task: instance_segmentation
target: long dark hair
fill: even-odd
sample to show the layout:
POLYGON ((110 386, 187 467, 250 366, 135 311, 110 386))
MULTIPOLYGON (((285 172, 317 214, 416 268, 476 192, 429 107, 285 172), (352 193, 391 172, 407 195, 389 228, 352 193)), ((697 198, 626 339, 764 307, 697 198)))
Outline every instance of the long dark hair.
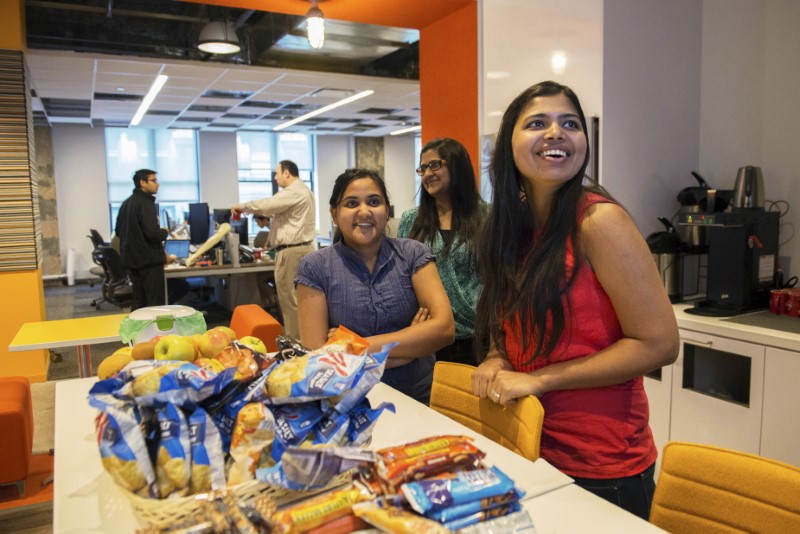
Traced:
MULTIPOLYGON (((583 257, 579 250, 577 217, 579 207, 586 191, 583 180, 589 157, 586 119, 578 98, 570 88, 552 81, 545 81, 528 88, 512 101, 502 119, 490 165, 490 175, 493 185, 493 202, 483 231, 479 256, 483 287, 477 306, 476 346, 486 346, 487 337, 505 354, 506 350, 502 327, 503 321, 512 321, 519 313, 522 346, 527 350, 534 344, 528 363, 553 351, 566 327, 562 296, 569 287, 583 257), (523 178, 516 166, 513 153, 512 137, 517 119, 535 97, 561 95, 568 97, 577 111, 587 142, 586 156, 578 172, 556 192, 553 198, 550 215, 534 244, 535 223, 528 202, 523 200, 523 178), (567 246, 573 242, 576 264, 569 276, 566 269, 567 246), (548 316, 552 322, 552 330, 547 332, 548 316)), ((608 196, 601 188, 591 187, 600 194, 608 196)))
MULTIPOLYGON (((387 211, 390 210, 390 202, 387 189, 384 181, 378 172, 373 170, 360 168, 351 168, 346 170, 336 178, 330 199, 329 200, 329 205, 331 209, 335 209, 338 205, 348 185, 355 180, 363 178, 369 178, 377 185, 386 203, 387 211)), ((337 227, 333 237, 333 242, 339 242, 342 238, 341 230, 337 227)))
MULTIPOLYGON (((441 159, 445 160, 450 179, 448 192, 452 208, 451 239, 446 240, 442 254, 447 256, 452 246, 457 246, 458 242, 464 243, 472 254, 477 250, 477 240, 486 211, 485 206, 477 190, 476 180, 470 157, 465 147, 459 141, 449 138, 437 138, 427 142, 420 152, 420 156, 428 150, 435 150, 441 159)), ((422 187, 418 212, 408 236, 431 246, 439 230, 439 219, 435 199, 422 187)))

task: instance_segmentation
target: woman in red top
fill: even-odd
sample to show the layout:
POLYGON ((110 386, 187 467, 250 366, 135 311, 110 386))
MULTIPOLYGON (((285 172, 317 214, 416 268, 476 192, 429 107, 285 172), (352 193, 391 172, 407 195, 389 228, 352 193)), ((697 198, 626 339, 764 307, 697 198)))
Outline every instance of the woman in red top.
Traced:
POLYGON ((647 520, 654 488, 653 471, 657 453, 648 423, 649 411, 641 375, 676 360, 679 342, 675 317, 648 247, 629 215, 601 188, 582 184, 589 157, 586 120, 578 99, 571 89, 554 82, 542 82, 524 91, 510 104, 502 119, 490 167, 494 187, 492 208, 487 220, 480 259, 484 285, 478 304, 477 342, 489 341, 489 352, 473 376, 474 394, 505 404, 529 394, 539 397, 545 409, 541 455, 585 488, 647 520))

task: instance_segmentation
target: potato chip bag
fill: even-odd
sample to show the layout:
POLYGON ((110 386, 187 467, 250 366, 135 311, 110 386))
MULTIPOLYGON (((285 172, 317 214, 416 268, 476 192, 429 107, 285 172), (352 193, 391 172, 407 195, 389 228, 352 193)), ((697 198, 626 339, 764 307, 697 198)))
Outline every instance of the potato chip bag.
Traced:
POLYGON ((190 494, 196 494, 218 489, 224 489, 226 485, 225 474, 224 455, 219 434, 215 426, 205 411, 201 408, 196 408, 188 419, 191 450, 191 471, 190 494))
POLYGON ((191 363, 184 363, 166 362, 166 364, 159 366, 139 375, 130 382, 124 385, 118 394, 121 398, 134 399, 140 405, 146 406, 150 405, 171 403, 182 407, 196 405, 211 396, 220 393, 234 378, 237 369, 228 369, 218 374, 210 373, 204 369, 191 363))
POLYGON ((255 477, 256 469, 264 465, 272 465, 270 453, 275 436, 276 423, 273 414, 263 403, 256 402, 246 404, 239 410, 231 439, 230 452, 233 462, 228 475, 228 484, 236 484, 251 480, 255 477))
POLYGON ((140 496, 151 498, 158 498, 155 473, 153 469, 141 429, 134 412, 134 406, 108 396, 102 399, 90 394, 90 403, 101 411, 95 421, 96 434, 102 463, 105 469, 119 486, 140 496))
POLYGON ((189 494, 189 485, 191 477, 191 443, 187 420, 182 411, 175 404, 167 404, 156 408, 160 430, 158 450, 156 464, 156 476, 159 492, 161 498, 181 497, 189 494))
POLYGON ((341 345, 345 352, 356 355, 364 355, 369 347, 369 342, 365 339, 354 332, 343 326, 339 325, 330 338, 326 341, 325 345, 341 345))

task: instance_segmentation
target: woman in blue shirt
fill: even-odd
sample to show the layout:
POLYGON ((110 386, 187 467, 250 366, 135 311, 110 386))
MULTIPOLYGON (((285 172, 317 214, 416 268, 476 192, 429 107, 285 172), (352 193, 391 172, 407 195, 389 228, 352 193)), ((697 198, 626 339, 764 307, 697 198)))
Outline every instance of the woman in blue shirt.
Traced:
POLYGON ((434 258, 427 246, 414 240, 389 238, 384 235, 389 215, 389 200, 384 181, 376 172, 362 169, 349 169, 337 178, 330 200, 331 216, 338 229, 333 245, 310 254, 301 261, 296 282, 301 340, 306 347, 317 348, 325 344, 330 329, 342 325, 366 338, 370 344, 369 350, 374 353, 387 343, 399 342, 391 351, 382 381, 425 404, 429 400, 435 351, 453 342, 455 330, 452 310, 434 263, 434 258))

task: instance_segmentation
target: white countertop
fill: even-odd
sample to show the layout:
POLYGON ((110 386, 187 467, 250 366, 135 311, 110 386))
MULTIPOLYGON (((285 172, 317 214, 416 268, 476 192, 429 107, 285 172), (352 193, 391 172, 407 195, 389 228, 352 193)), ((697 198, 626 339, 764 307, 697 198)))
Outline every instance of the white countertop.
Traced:
MULTIPOLYGON (((753 343, 795 351, 800 351, 800 334, 793 333, 780 330, 726 321, 730 317, 714 317, 690 314, 684 310, 694 307, 692 304, 682 303, 673 306, 679 328, 711 334, 753 343)), ((762 309, 751 313, 763 313, 762 309)), ((793 319, 800 322, 800 318, 793 319)))

